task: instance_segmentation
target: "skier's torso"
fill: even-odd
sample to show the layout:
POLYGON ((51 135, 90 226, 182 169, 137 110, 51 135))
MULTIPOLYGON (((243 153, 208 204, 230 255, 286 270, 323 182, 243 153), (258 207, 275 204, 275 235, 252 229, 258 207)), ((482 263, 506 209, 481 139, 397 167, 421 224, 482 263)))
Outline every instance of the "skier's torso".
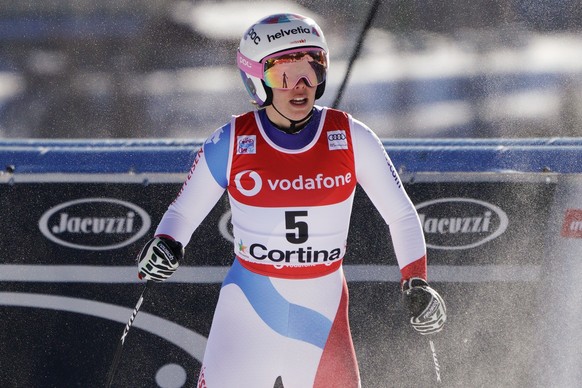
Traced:
POLYGON ((351 209, 356 185, 356 178, 349 115, 339 111, 324 109, 321 113, 321 118, 314 128, 311 140, 296 150, 277 145, 268 132, 274 128, 264 128, 258 113, 252 112, 234 118, 231 124, 229 162, 227 166, 228 190, 231 206, 235 253, 242 265, 255 272, 271 276, 296 278, 321 276, 338 268, 345 253, 351 209))
POLYGON ((400 269, 405 271, 405 278, 426 276, 426 247, 418 216, 402 185, 397 173, 380 140, 367 126, 345 113, 317 106, 309 123, 299 133, 292 135, 280 131, 270 123, 264 111, 252 112, 234 118, 231 122, 216 130, 204 143, 178 196, 165 213, 155 233, 172 237, 186 246, 193 233, 227 189, 230 198, 234 231, 234 250, 241 263, 254 272, 272 276, 292 278, 309 278, 321 276, 340 267, 344 256, 352 203, 356 182, 360 184, 390 229, 390 234, 400 269))

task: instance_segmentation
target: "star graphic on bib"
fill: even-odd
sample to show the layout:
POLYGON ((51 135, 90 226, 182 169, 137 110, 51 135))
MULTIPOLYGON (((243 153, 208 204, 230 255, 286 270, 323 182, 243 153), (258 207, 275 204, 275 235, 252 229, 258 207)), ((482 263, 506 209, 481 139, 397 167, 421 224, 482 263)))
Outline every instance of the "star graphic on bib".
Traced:
POLYGON ((242 240, 242 238, 238 244, 238 247, 239 251, 244 252, 245 252, 245 251, 247 247, 243 244, 242 240))

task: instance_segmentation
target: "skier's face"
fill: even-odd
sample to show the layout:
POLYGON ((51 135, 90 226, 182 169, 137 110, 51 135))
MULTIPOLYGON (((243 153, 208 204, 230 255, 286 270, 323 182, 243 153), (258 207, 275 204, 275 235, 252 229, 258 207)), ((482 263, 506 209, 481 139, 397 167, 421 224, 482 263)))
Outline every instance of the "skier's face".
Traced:
POLYGON ((317 86, 308 86, 304 79, 300 79, 292 89, 273 89, 272 105, 267 106, 267 114, 270 120, 279 126, 286 127, 290 126, 289 120, 281 116, 273 107, 273 105, 286 117, 293 120, 300 120, 306 117, 311 111, 315 103, 315 97, 317 86))

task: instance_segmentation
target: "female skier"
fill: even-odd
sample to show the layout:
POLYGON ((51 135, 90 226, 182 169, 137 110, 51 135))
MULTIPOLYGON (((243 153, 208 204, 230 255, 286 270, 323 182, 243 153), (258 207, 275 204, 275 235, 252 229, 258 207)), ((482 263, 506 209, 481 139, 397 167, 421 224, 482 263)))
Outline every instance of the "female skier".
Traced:
POLYGON ((324 387, 360 388, 360 378, 348 321, 348 293, 342 265, 344 259, 352 204, 357 183, 361 185, 390 228, 390 233, 402 277, 401 286, 413 327, 424 335, 440 331, 446 319, 445 305, 438 293, 427 284, 426 246, 418 215, 378 137, 365 125, 344 112, 314 105, 324 92, 329 61, 328 47, 322 31, 312 19, 297 14, 276 14, 258 21, 243 34, 237 54, 237 63, 243 82, 258 109, 239 116, 215 131, 202 146, 182 189, 161 220, 153 238, 145 245, 138 257, 139 278, 156 281, 164 281, 176 270, 192 234, 226 190, 229 196, 235 242, 233 263, 223 283, 213 319, 197 387, 223 388, 228 387, 272 388, 278 378, 286 388, 324 387))

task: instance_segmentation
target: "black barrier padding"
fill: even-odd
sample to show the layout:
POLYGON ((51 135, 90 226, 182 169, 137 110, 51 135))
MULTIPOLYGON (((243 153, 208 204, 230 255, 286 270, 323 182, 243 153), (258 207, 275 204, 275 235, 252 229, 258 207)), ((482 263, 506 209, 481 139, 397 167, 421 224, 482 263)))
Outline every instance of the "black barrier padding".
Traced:
MULTIPOLYGON (((444 331, 431 337, 435 342, 443 382, 448 386, 528 386, 534 372, 532 366, 535 335, 530 314, 534 306, 535 284, 481 284, 435 284, 447 302, 449 318, 444 331)), ((1 307, 0 312, 5 328, 0 333, 3 366, 0 380, 3 386, 82 387, 100 387, 106 375, 124 324, 79 314, 50 310, 10 307, 1 307)), ((436 378, 427 336, 419 336, 408 324, 400 304, 400 293, 396 283, 350 283, 350 322, 364 387, 411 386, 416 387, 435 386, 436 378)), ((184 368, 190 385, 196 377, 201 366, 182 350, 162 339, 133 326, 126 340, 123 357, 117 373, 115 386, 124 387, 155 386, 155 373, 166 364, 175 363, 184 368)), ((163 284, 150 291, 140 311, 164 317, 207 336, 219 286, 163 284)), ((68 293, 83 297, 99 293, 100 299, 131 307, 141 288, 135 285, 70 285, 68 293)), ((18 287, 27 292, 43 292, 42 285, 18 287)), ((65 290, 52 290, 61 293, 65 290)))
MULTIPOLYGON (((525 182, 431 182, 406 185, 410 197, 417 207, 426 201, 445 198, 478 200, 499 207, 508 217, 507 229, 498 237, 471 248, 457 250, 428 248, 428 255, 430 264, 458 265, 509 264, 540 264, 544 258, 544 241, 547 234, 549 205, 553 199, 555 183, 525 182)), ((447 201, 435 212, 430 215, 436 218, 466 218, 482 216, 484 211, 493 213, 490 220, 489 232, 471 230, 478 225, 474 222, 467 222, 468 232, 442 233, 432 231, 425 221, 424 227, 426 243, 438 246, 461 246, 481 241, 490 234, 500 224, 497 216, 489 209, 481 205, 473 205, 466 203, 457 206, 447 201)), ((418 210, 422 217, 424 208, 418 210)))
MULTIPOLYGON (((47 309, 1 306, 0 315, 8 330, 0 330, 2 369, 0 373, 1 386, 29 387, 103 387, 108 370, 125 324, 83 314, 47 309)), ((115 379, 114 387, 154 387, 156 374, 160 368, 167 364, 178 364, 186 370, 188 378, 187 386, 194 386, 201 365, 181 349, 161 338, 133 325, 126 339, 123 355, 115 379)), ((220 285, 191 285, 165 283, 153 284, 138 314, 148 313, 171 321, 207 337, 220 285)), ((143 285, 94 285, 80 284, 54 285, 13 283, 2 287, 2 291, 64 296, 86 300, 94 300, 133 308, 143 285)))
MULTIPOLYGON (((136 253, 150 236, 166 208, 180 188, 180 184, 53 183, 0 184, 0 202, 2 206, 0 252, 2 264, 57 265, 134 266, 136 253), (135 242, 121 248, 99 251, 67 247, 47 238, 39 229, 39 220, 47 211, 67 202, 88 198, 113 198, 133 204, 145 210, 153 222, 150 230, 135 242)), ((448 307, 448 321, 444 331, 434 338, 444 386, 535 386, 534 350, 536 301, 539 284, 545 281, 543 277, 527 282, 467 282, 462 278, 432 284, 443 295, 448 307)), ((69 387, 102 387, 125 323, 68 311, 1 305, 0 310, 0 366, 0 386, 69 387)), ((497 206, 508 216, 507 230, 494 239, 472 248, 457 250, 429 249, 429 263, 453 270, 458 266, 496 264, 537 265, 543 262, 543 245, 548 209, 554 193, 554 184, 518 181, 514 182, 427 182, 405 184, 414 204, 442 198, 469 198, 497 206)), ((349 283, 351 327, 361 370, 363 387, 411 386, 416 387, 434 386, 436 379, 428 339, 417 334, 407 322, 401 305, 398 283, 363 281, 349 283)), ((156 387, 155 375, 165 365, 174 363, 186 370, 188 387, 193 385, 201 365, 180 348, 134 325, 127 338, 121 363, 116 375, 116 387, 156 387)), ((165 283, 153 286, 139 311, 169 320, 191 331, 207 337, 219 291, 220 284, 165 283)), ((57 267, 54 282, 29 282, 22 278, 0 283, 0 293, 9 292, 67 297, 82 301, 95 301, 128 308, 129 317, 143 285, 138 283, 99 283, 59 282, 57 267)), ((397 265, 384 222, 359 187, 351 221, 346 264, 370 264, 397 265)), ((224 196, 193 236, 184 263, 191 266, 226 266, 232 261, 232 245, 218 231, 218 224, 229 207, 224 196)), ((442 208, 431 209, 433 218, 469 217, 483 211, 480 207, 461 207, 445 203, 442 208)), ((98 217, 120 210, 100 203, 86 208, 72 208, 70 215, 98 217)), ((447 235, 427 236, 428 243, 443 244, 447 235)), ((91 236, 87 239, 72 240, 79 244, 94 243, 100 239, 91 236)), ((479 241, 481 232, 475 232, 467 241, 479 241)), ((462 239, 452 239, 457 243, 467 243, 462 239)))
MULTIPOLYGON (((150 238, 163 213, 180 188, 180 184, 162 184, 76 183, 25 183, 13 185, 0 185, 1 199, 4 211, 0 221, 0 227, 4 234, 4 238, 0 240, 0 250, 3 254, 3 263, 101 265, 132 265, 141 246, 150 238), (147 211, 151 221, 151 226, 141 239, 132 244, 116 249, 100 250, 71 248, 50 240, 39 230, 39 223, 44 213, 68 202, 91 198, 101 198, 122 200, 134 204, 147 211)), ((132 233, 118 234, 104 231, 100 233, 63 232, 58 235, 59 239, 76 244, 96 247, 117 244, 132 233)), ((70 216, 97 217, 124 217, 123 208, 101 203, 90 202, 73 208, 67 207, 70 216)), ((58 211, 50 221, 49 228, 59 227, 58 211)), ((134 230, 141 225, 136 214, 134 230)))
MULTIPOLYGON (((179 189, 180 184, 153 184, 145 185, 113 184, 67 184, 51 184, 51 190, 46 190, 42 184, 1 185, 2 205, 5 210, 0 222, 5 237, 0 241, 0 252, 6 252, 4 263, 29 263, 117 265, 133 265, 137 253, 145 241, 150 238, 163 213, 179 189), (151 228, 141 239, 120 249, 100 251, 96 250, 81 250, 64 246, 49 240, 39 231, 39 220, 47 210, 67 202, 85 198, 117 198, 134 204, 146 210, 151 220, 151 228)), ((507 230, 500 237, 461 253, 457 250, 429 249, 429 261, 434 264, 445 264, 538 263, 542 260, 543 236, 546 229, 548 202, 553 196, 554 185, 535 183, 431 183, 410 184, 406 187, 413 202, 417 205, 436 198, 470 198, 480 200, 501 207, 509 218, 507 230), (516 254, 509 255, 509 249, 516 254)), ((395 263, 386 225, 362 190, 358 187, 351 220, 346 263, 358 264, 395 263)), ((218 233, 218 222, 228 209, 228 203, 225 195, 195 233, 187 249, 186 262, 192 265, 227 265, 231 262, 232 245, 218 233)), ((119 243, 124 237, 114 240, 115 234, 84 234, 63 232, 58 237, 75 244, 99 246, 101 240, 108 239, 110 244, 119 243)), ((108 205, 92 203, 81 209, 88 217, 106 213, 108 205)), ((441 217, 464 217, 484 210, 468 208, 464 214, 459 214, 456 207, 449 212, 443 204, 441 217)), ((481 237, 479 232, 471 233, 457 233, 458 239, 455 243, 461 245, 476 241, 481 237)), ((444 238, 451 239, 452 234, 432 233, 425 227, 426 242, 441 245, 438 240, 444 238)), ((54 219, 49 226, 56 227, 59 219, 54 219)), ((134 228, 138 228, 138 221, 136 216, 134 228)), ((491 228, 496 227, 493 216, 491 228)))

